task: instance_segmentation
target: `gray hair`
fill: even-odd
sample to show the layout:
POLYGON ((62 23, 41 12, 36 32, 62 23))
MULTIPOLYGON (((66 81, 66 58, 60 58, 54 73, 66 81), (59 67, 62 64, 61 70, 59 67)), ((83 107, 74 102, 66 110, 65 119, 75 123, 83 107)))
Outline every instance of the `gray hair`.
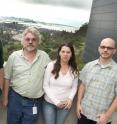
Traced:
POLYGON ((41 35, 39 31, 34 27, 29 27, 25 29, 23 33, 23 39, 21 40, 24 40, 24 38, 27 33, 32 33, 36 38, 39 43, 41 43, 41 35))

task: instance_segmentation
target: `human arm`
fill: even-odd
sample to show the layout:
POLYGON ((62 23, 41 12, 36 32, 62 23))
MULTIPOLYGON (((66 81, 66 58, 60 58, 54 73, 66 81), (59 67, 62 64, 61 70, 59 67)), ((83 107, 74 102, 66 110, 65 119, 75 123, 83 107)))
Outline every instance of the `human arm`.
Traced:
POLYGON ((81 113, 83 113, 82 107, 81 106, 81 102, 85 92, 85 84, 81 82, 80 86, 79 87, 78 93, 77 104, 77 114, 78 118, 81 118, 81 113))
POLYGON ((6 107, 8 103, 8 96, 9 88, 12 76, 13 70, 13 58, 14 57, 10 56, 4 67, 4 79, 3 92, 2 99, 3 99, 2 103, 3 101, 3 106, 6 107))
MULTIPOLYGON (((4 72, 3 68, 0 68, 0 96, 2 96, 3 90, 4 78, 4 72)), ((2 99, 0 99, 0 106, 2 103, 2 99)))
POLYGON ((80 118, 81 118, 81 114, 83 114, 83 110, 81 104, 83 98, 86 90, 86 88, 88 84, 87 76, 88 78, 89 76, 88 75, 90 72, 91 68, 90 63, 87 63, 82 69, 80 72, 79 77, 79 85, 77 97, 77 109, 76 107, 77 117, 80 118))
POLYGON ((108 120, 110 119, 112 115, 117 109, 117 95, 116 95, 111 105, 108 110, 104 113, 100 113, 98 116, 99 118, 99 122, 98 120, 97 124, 104 123, 102 124, 107 124, 108 120))
POLYGON ((47 67, 45 71, 44 79, 43 86, 44 91, 47 96, 53 103, 54 104, 56 105, 60 103, 60 101, 56 99, 53 92, 52 91, 52 85, 50 81, 50 79, 52 75, 51 71, 52 71, 54 64, 53 62, 50 62, 47 67))
POLYGON ((2 91, 4 80, 4 71, 3 66, 4 62, 3 55, 3 51, 2 42, 0 40, 0 87, 2 91))
POLYGON ((67 99, 65 104, 65 108, 70 109, 71 108, 73 99, 77 91, 78 83, 78 77, 75 77, 73 80, 71 88, 70 93, 67 99))
POLYGON ((8 103, 8 94, 9 90, 10 80, 5 79, 3 91, 3 106, 6 107, 8 103))
POLYGON ((0 68, 0 85, 1 91, 3 89, 4 79, 4 69, 2 68, 0 68))

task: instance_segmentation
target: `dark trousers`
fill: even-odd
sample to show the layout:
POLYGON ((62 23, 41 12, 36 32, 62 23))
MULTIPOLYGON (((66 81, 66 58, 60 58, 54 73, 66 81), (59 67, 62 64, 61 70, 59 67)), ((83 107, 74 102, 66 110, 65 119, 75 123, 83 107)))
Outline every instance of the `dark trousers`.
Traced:
POLYGON ((36 124, 39 116, 39 114, 41 111, 42 104, 43 100, 43 97, 36 99, 32 99, 24 97, 18 94, 14 91, 11 89, 10 88, 9 95, 9 100, 7 112, 7 124, 36 124), (33 111, 33 107, 37 107, 37 112, 35 112, 33 111))
MULTIPOLYGON (((83 115, 82 114, 80 120, 79 118, 77 124, 96 124, 98 122, 88 119, 87 118, 87 117, 83 115)), ((110 122, 106 124, 111 124, 111 122, 110 122)))

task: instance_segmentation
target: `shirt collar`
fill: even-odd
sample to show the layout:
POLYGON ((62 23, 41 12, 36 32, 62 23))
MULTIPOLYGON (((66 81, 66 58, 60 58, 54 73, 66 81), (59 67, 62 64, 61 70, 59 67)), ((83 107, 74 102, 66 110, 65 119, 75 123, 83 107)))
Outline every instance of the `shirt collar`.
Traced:
MULTIPOLYGON (((38 60, 41 53, 40 54, 40 50, 37 50, 35 58, 32 63, 32 64, 38 60)), ((27 58, 24 56, 23 49, 20 51, 21 58, 22 56, 25 60, 27 58)))
MULTIPOLYGON (((36 53, 36 57, 37 59, 40 55, 40 53, 38 49, 36 53)), ((23 48, 20 52, 20 55, 23 57, 25 57, 23 52, 23 48)))
POLYGON ((112 68, 113 62, 114 64, 114 60, 112 58, 111 60, 108 64, 104 65, 100 64, 99 59, 95 60, 95 61, 94 65, 98 65, 102 67, 100 68, 112 68))

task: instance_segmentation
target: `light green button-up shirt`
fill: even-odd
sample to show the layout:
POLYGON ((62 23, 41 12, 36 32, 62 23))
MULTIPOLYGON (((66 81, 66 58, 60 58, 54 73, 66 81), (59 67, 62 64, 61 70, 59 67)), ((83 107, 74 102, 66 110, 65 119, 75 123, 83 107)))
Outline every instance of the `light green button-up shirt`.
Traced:
POLYGON ((5 79, 6 79, 10 80, 11 84, 11 86, 15 92, 16 91, 19 94, 26 97, 31 98, 38 98, 42 96, 44 92, 43 91, 42 84, 43 86, 43 79, 46 66, 50 60, 49 56, 43 51, 39 50, 37 50, 36 56, 34 61, 31 63, 24 57, 23 52, 24 51, 20 50, 15 52, 10 55, 8 60, 5 66, 5 79))

